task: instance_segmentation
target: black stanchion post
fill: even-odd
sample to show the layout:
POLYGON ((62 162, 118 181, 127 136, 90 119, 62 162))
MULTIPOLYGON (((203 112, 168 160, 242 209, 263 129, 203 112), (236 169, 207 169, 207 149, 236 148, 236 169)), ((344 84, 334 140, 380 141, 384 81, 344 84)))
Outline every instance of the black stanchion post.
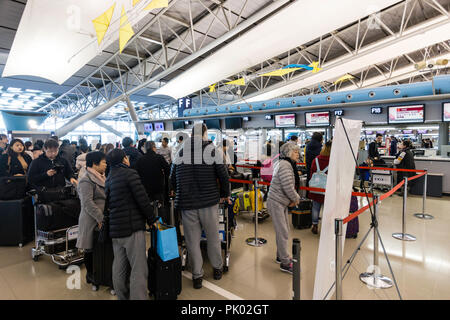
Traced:
POLYGON ((336 291, 335 296, 337 300, 342 300, 343 293, 342 286, 342 256, 343 252, 342 252, 343 220, 341 219, 335 219, 335 261, 336 291))
POLYGON ((301 292, 301 243, 299 239, 295 238, 296 239, 293 239, 292 251, 293 261, 293 300, 300 300, 301 292))
POLYGON ((402 232, 400 233, 394 233, 392 236, 396 239, 404 241, 415 241, 416 237, 410 234, 406 234, 406 220, 405 222, 406 216, 407 197, 408 189, 408 179, 406 176, 404 179, 405 184, 404 185, 403 205, 402 214, 402 232))
POLYGON ((253 186, 254 184, 254 207, 255 227, 255 237, 246 239, 246 243, 251 246, 257 247, 261 247, 267 243, 267 240, 263 238, 258 238, 258 191, 259 193, 258 184, 258 178, 256 177, 255 176, 253 186))
POLYGON ((423 195, 423 204, 422 213, 418 213, 414 214, 414 216, 420 219, 424 219, 429 220, 434 219, 434 216, 433 216, 429 214, 425 213, 426 200, 427 194, 427 182, 428 172, 426 171, 424 176, 423 195))

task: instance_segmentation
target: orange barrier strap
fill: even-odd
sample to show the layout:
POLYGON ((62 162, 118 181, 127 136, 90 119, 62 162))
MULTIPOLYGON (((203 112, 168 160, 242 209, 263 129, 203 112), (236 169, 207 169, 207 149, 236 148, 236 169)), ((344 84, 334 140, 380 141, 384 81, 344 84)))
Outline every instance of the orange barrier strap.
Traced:
POLYGON ((421 173, 423 174, 419 174, 415 176, 413 176, 408 178, 408 181, 411 181, 421 177, 425 175, 427 173, 421 173))
POLYGON ((345 224, 354 219, 362 213, 366 211, 368 208, 373 206, 375 201, 375 199, 374 199, 367 205, 363 207, 357 211, 353 213, 343 220, 343 224, 345 224))
POLYGON ((236 165, 236 167, 246 168, 253 169, 258 169, 258 170, 262 168, 262 167, 253 166, 243 165, 236 165))
POLYGON ((240 183, 247 184, 253 184, 253 182, 251 181, 245 180, 233 179, 229 179, 230 182, 240 183))
POLYGON ((321 188, 307 187, 300 187, 300 190, 314 191, 317 192, 325 192, 326 190, 321 188))
POLYGON ((427 171, 423 170, 407 169, 385 168, 387 167, 358 167, 359 169, 374 170, 381 170, 392 171, 409 172, 424 173, 427 171))
MULTIPOLYGON (((352 192, 353 197, 354 196, 361 197, 366 197, 366 195, 365 193, 361 192, 352 192)), ((367 195, 369 198, 373 198, 373 194, 369 193, 367 195)))
POLYGON ((391 190, 388 192, 380 196, 380 201, 381 201, 389 197, 404 185, 404 180, 402 181, 391 190))
POLYGON ((295 163, 299 166, 306 166, 306 163, 295 163))
POLYGON ((262 181, 258 181, 259 184, 263 185, 270 186, 270 182, 262 181))

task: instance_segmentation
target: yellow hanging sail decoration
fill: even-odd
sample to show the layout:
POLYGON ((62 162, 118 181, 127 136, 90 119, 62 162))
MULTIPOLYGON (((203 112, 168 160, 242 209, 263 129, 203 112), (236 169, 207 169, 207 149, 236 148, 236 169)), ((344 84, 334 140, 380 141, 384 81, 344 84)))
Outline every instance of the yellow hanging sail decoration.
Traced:
POLYGON ((93 24, 97 35, 98 45, 100 45, 103 40, 106 33, 110 25, 115 8, 115 2, 110 8, 101 15, 92 21, 93 24))
POLYGON ((134 33, 134 32, 129 22, 128 23, 128 18, 126 14, 124 6, 122 6, 121 18, 120 19, 119 40, 120 53, 123 53, 122 52, 129 40, 133 37, 134 33))
POLYGON ((216 92, 216 88, 215 88, 217 84, 217 83, 209 86, 209 93, 211 93, 216 92))
POLYGON ((133 7, 137 5, 135 4, 137 4, 143 0, 133 0, 133 7))
POLYGON ((245 78, 241 78, 239 79, 225 83, 225 84, 230 85, 245 86, 245 78))
POLYGON ((264 77, 279 76, 283 76, 285 75, 301 69, 302 68, 286 68, 284 69, 280 69, 267 73, 260 75, 264 77))
POLYGON ((314 69, 310 72, 315 73, 316 73, 320 71, 321 70, 323 69, 318 67, 319 66, 319 62, 315 61, 313 61, 309 66, 313 68, 314 69))
POLYGON ((153 0, 148 6, 143 9, 144 10, 150 10, 162 8, 168 7, 168 0, 153 0))
POLYGON ((354 79, 354 76, 350 75, 351 74, 347 74, 343 76, 338 79, 334 82, 335 85, 341 82, 343 82, 349 80, 354 79))

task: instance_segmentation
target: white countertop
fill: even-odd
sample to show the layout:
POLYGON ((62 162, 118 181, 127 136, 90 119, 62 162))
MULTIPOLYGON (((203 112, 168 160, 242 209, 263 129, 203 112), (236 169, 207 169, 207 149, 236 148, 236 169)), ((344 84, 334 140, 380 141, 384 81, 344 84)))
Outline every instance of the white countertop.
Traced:
MULTIPOLYGON (((443 161, 450 162, 450 158, 449 157, 433 156, 428 157, 422 156, 417 156, 413 158, 415 159, 413 160, 426 161, 443 161)), ((388 159, 395 159, 395 157, 393 156, 381 156, 381 158, 388 159)))

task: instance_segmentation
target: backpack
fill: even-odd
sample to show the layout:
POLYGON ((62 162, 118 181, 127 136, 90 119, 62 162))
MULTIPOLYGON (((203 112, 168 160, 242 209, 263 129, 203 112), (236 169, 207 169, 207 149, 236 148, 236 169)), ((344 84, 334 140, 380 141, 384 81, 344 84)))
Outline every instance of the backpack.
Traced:
POLYGON ((276 159, 281 155, 279 154, 275 156, 276 157, 266 159, 262 164, 261 171, 261 178, 262 180, 267 182, 271 182, 273 174, 274 169, 273 166, 273 161, 276 159))
MULTIPOLYGON (((317 168, 315 174, 314 172, 309 182, 309 187, 325 189, 326 187, 327 179, 327 175, 326 173, 328 169, 328 167, 321 171, 317 157, 315 158, 316 166, 317 168)), ((324 195, 325 193, 326 192, 313 191, 309 191, 312 193, 324 195)))

